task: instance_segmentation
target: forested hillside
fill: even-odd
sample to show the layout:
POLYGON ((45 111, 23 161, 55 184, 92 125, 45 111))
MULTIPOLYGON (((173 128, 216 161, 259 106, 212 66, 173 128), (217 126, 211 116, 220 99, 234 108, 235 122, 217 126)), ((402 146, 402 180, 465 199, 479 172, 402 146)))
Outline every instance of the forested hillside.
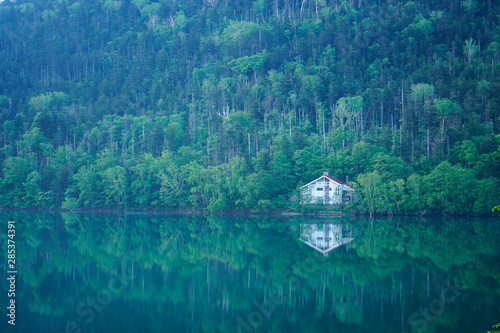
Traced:
POLYGON ((328 171, 337 178, 349 177, 362 196, 356 208, 363 212, 397 214, 490 214, 500 197, 500 2, 495 0, 346 1, 332 0, 121 0, 21 0, 0 2, 0 156, 1 170, 0 207, 241 210, 265 211, 290 205, 289 200, 299 187, 328 171))

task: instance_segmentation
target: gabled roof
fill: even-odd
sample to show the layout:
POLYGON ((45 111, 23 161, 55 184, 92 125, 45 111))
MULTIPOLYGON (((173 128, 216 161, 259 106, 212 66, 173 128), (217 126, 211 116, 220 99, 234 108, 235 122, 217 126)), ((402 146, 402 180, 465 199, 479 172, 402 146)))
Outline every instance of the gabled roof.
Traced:
POLYGON ((324 249, 320 248, 319 248, 313 244, 305 240, 301 239, 298 239, 307 245, 321 253, 325 256, 327 255, 333 250, 343 245, 348 243, 353 240, 355 239, 353 238, 344 238, 341 243, 338 243, 329 247, 324 249))
POLYGON ((329 175, 325 175, 322 177, 325 177, 329 179, 342 185, 349 185, 346 183, 348 182, 342 181, 329 175))
POLYGON ((347 232, 342 224, 326 223, 320 223, 316 224, 300 224, 301 232, 299 239, 302 242, 326 256, 329 252, 355 239, 352 237, 348 237, 347 232))
POLYGON ((322 176, 312 181, 301 187, 302 188, 307 186, 323 178, 326 178, 330 180, 339 184, 340 185, 344 185, 348 187, 349 187, 347 182, 343 181, 342 181, 327 174, 323 174, 322 176))

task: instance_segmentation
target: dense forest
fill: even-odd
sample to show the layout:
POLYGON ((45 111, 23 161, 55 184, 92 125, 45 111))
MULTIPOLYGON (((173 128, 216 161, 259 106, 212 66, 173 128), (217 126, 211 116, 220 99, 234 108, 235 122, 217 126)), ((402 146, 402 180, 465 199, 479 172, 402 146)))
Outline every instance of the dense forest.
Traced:
POLYGON ((88 1, 60 0, 4 0, 0 5, 0 207, 155 209, 267 211, 284 207, 301 208, 291 200, 302 185, 320 176, 324 170, 341 179, 348 177, 361 197, 353 208, 361 212, 392 214, 491 215, 500 195, 500 1, 455 0, 355 0, 183 0, 100 0, 88 1))

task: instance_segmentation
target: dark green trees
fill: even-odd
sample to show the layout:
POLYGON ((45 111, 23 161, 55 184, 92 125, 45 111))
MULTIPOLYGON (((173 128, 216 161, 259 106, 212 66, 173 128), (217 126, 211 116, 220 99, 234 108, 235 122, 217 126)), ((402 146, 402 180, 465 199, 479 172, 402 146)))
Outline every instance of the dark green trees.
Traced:
POLYGON ((384 213, 417 213, 478 214, 487 212, 488 196, 499 176, 500 56, 499 5, 493 2, 401 1, 390 2, 284 1, 104 1, 98 2, 18 0, 0 2, 0 121, 1 205, 7 207, 178 209, 270 209, 285 204, 295 189, 327 170, 341 177, 359 178, 360 191, 378 176, 377 195, 361 199, 363 210, 384 213), (470 177, 473 196, 455 205, 447 201, 447 194, 426 197, 426 177, 435 182, 450 173, 450 179, 470 177), (438 167, 447 160, 452 167, 438 167), (231 185, 221 180, 232 176, 231 185))

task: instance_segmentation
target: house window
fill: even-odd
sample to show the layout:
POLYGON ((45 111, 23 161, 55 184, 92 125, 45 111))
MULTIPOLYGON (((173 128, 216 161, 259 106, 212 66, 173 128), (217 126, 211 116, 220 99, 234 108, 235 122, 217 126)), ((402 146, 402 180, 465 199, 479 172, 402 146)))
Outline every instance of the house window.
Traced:
POLYGON ((323 191, 323 188, 318 188, 315 190, 319 191, 323 191))

